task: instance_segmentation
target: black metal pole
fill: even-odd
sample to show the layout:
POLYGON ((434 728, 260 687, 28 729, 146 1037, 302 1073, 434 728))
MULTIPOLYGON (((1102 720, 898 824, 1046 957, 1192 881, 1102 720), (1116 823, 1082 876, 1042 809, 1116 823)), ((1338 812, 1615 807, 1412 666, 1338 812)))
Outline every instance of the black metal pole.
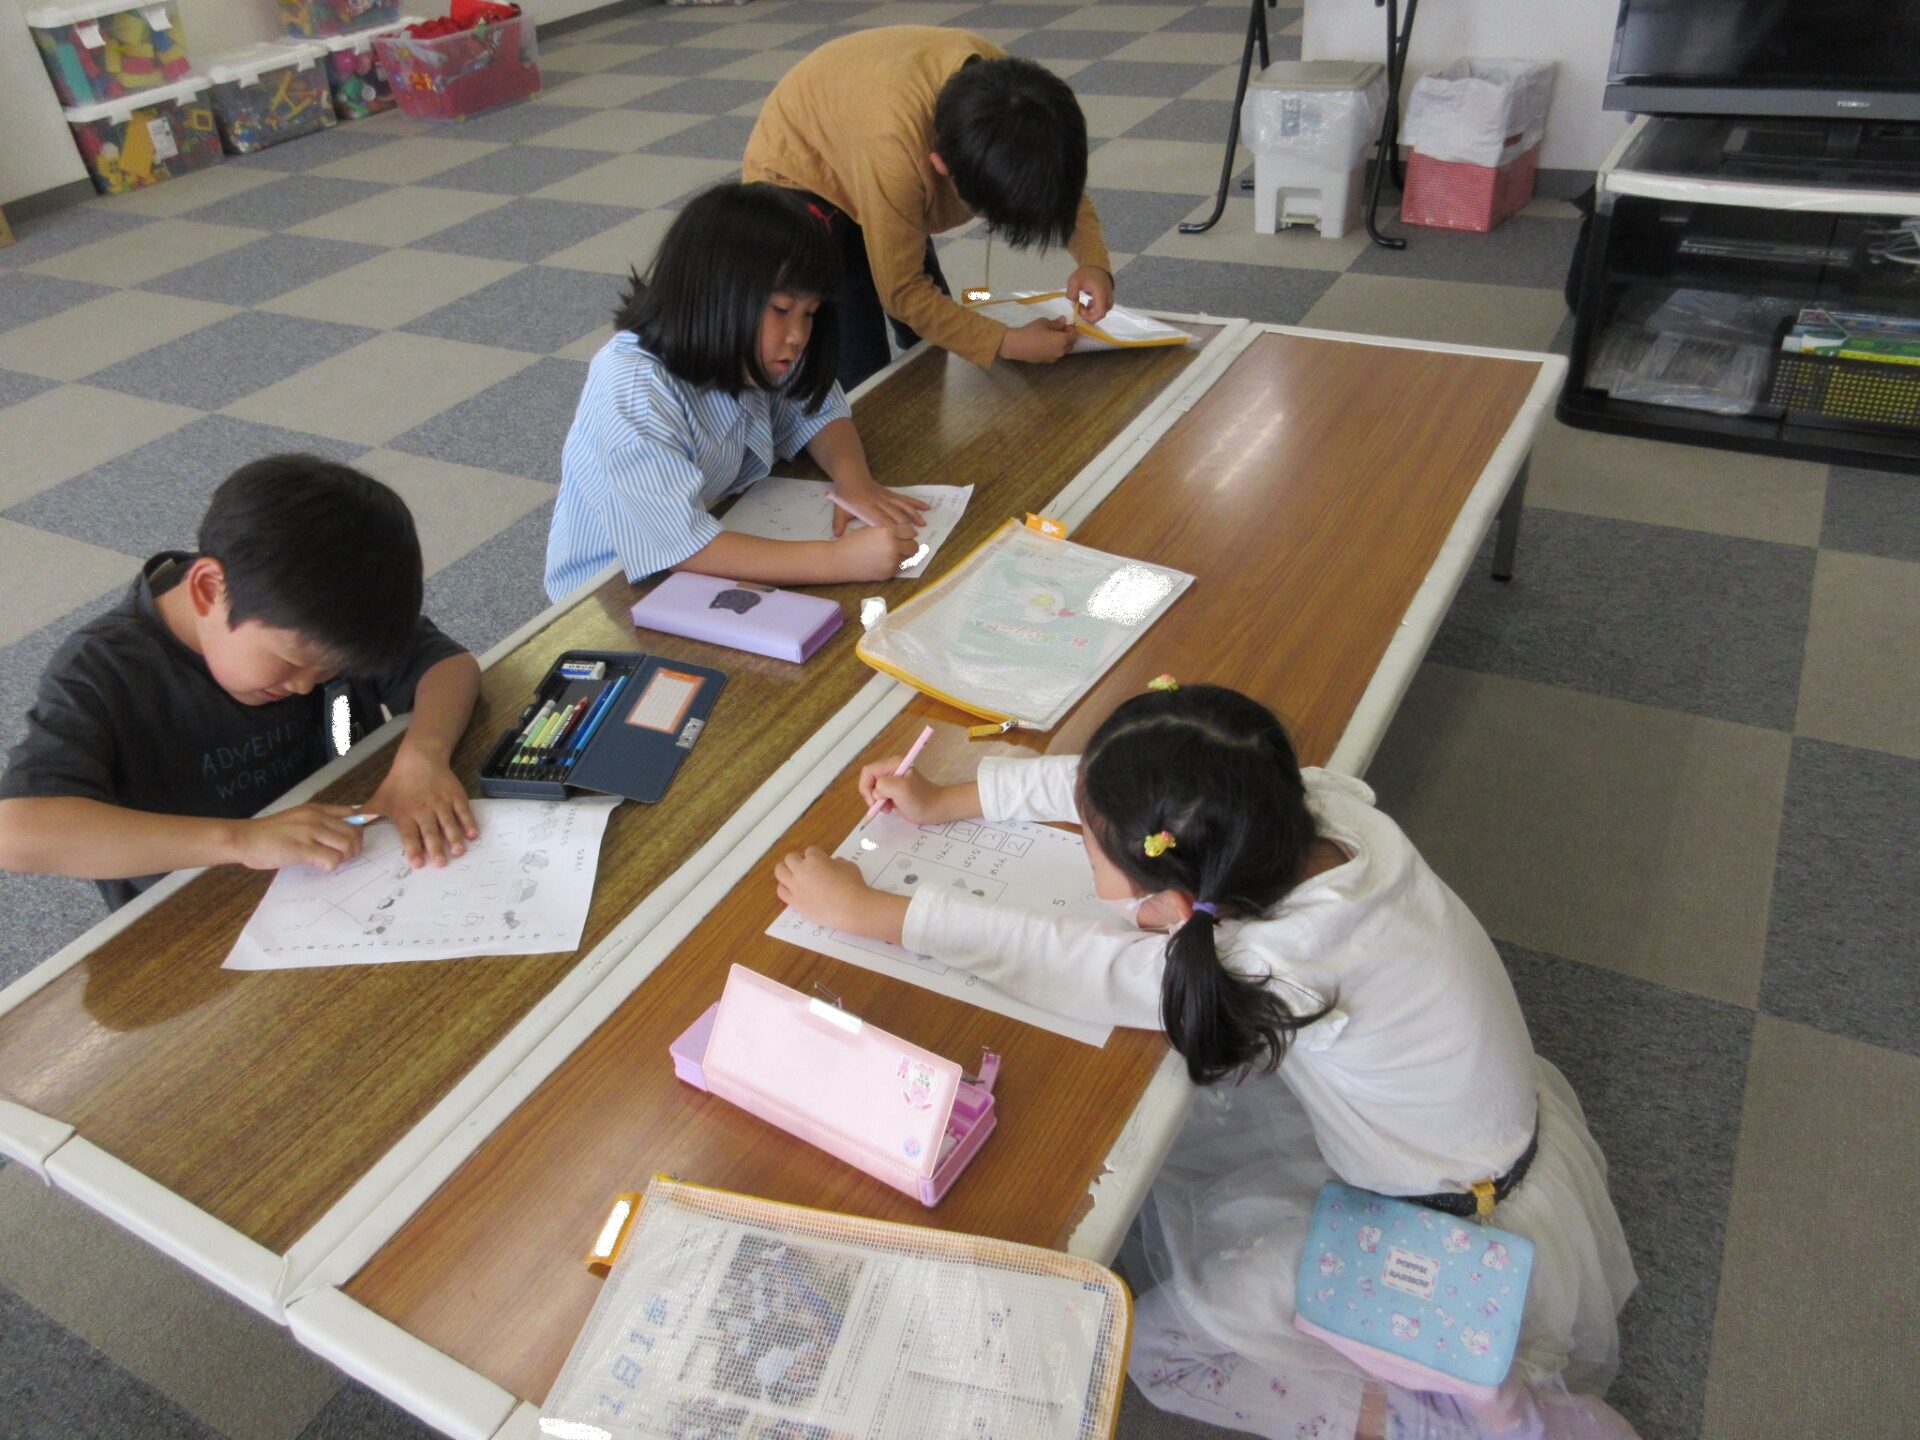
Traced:
POLYGON ((1180 223, 1179 233, 1196 234, 1209 230, 1222 216, 1230 189, 1241 124, 1241 109, 1249 83, 1252 60, 1257 48, 1263 72, 1270 65, 1269 41, 1264 9, 1276 0, 1251 0, 1247 35, 1244 42, 1225 153, 1213 211, 1205 221, 1180 223))
POLYGON ((1406 238, 1384 235, 1378 227, 1376 216, 1383 180, 1390 169, 1393 173, 1397 188, 1404 188, 1404 176, 1397 153, 1397 138, 1400 92, 1418 0, 1408 0, 1404 27, 1398 21, 1397 0, 1376 0, 1376 5, 1384 3, 1386 10, 1388 96, 1366 205, 1365 228, 1372 241, 1381 247, 1398 250, 1406 248, 1406 238))

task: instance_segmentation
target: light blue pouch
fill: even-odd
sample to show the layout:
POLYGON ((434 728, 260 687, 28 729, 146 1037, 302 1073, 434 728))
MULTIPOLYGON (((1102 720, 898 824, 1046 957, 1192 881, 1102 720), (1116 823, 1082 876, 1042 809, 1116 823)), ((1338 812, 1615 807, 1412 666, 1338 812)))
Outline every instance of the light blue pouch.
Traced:
POLYGON ((1296 1326, 1327 1342, 1370 1373, 1411 1388, 1490 1398, 1509 1373, 1514 1357, 1533 1260, 1531 1240, 1483 1224, 1331 1181, 1319 1193, 1296 1283, 1296 1326))

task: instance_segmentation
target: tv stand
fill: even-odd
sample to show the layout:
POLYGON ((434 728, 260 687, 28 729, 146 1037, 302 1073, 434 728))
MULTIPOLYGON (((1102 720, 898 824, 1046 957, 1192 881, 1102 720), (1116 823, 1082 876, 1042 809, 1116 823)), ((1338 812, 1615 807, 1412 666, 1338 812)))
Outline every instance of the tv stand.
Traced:
POLYGON ((1920 264, 1901 262, 1920 259, 1920 127, 1870 122, 1641 117, 1598 175, 1594 214, 1581 273, 1570 369, 1557 414, 1572 426, 1797 457, 1920 471, 1920 366, 1783 354, 1779 341, 1805 306, 1920 319, 1920 264))

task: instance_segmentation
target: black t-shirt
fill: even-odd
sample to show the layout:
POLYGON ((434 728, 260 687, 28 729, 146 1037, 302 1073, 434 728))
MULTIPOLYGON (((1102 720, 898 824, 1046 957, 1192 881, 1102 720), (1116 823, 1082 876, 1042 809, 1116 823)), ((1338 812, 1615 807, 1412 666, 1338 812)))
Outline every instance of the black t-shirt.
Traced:
MULTIPOLYGON (((11 752, 0 786, 0 798, 79 797, 152 813, 215 818, 243 818, 255 814, 385 720, 411 709, 418 679, 437 662, 463 650, 422 616, 407 656, 385 676, 343 676, 312 692, 262 705, 246 705, 222 690, 202 658, 173 636, 154 602, 183 577, 193 557, 169 551, 150 559, 120 605, 74 632, 56 653, 42 676, 25 737, 11 752)), ((97 882, 110 907, 120 906, 160 877, 97 882)))

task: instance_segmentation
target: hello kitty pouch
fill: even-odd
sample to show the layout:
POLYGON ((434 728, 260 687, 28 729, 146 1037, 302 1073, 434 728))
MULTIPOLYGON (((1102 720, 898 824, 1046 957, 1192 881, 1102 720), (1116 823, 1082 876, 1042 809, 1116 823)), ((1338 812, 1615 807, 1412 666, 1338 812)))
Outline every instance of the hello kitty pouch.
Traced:
POLYGON ((1319 1193, 1296 1283, 1296 1327, 1341 1351, 1369 1373, 1413 1389, 1454 1393, 1490 1401, 1512 1367, 1533 1259, 1531 1240, 1470 1219, 1456 1218, 1419 1205, 1330 1181, 1319 1193))

